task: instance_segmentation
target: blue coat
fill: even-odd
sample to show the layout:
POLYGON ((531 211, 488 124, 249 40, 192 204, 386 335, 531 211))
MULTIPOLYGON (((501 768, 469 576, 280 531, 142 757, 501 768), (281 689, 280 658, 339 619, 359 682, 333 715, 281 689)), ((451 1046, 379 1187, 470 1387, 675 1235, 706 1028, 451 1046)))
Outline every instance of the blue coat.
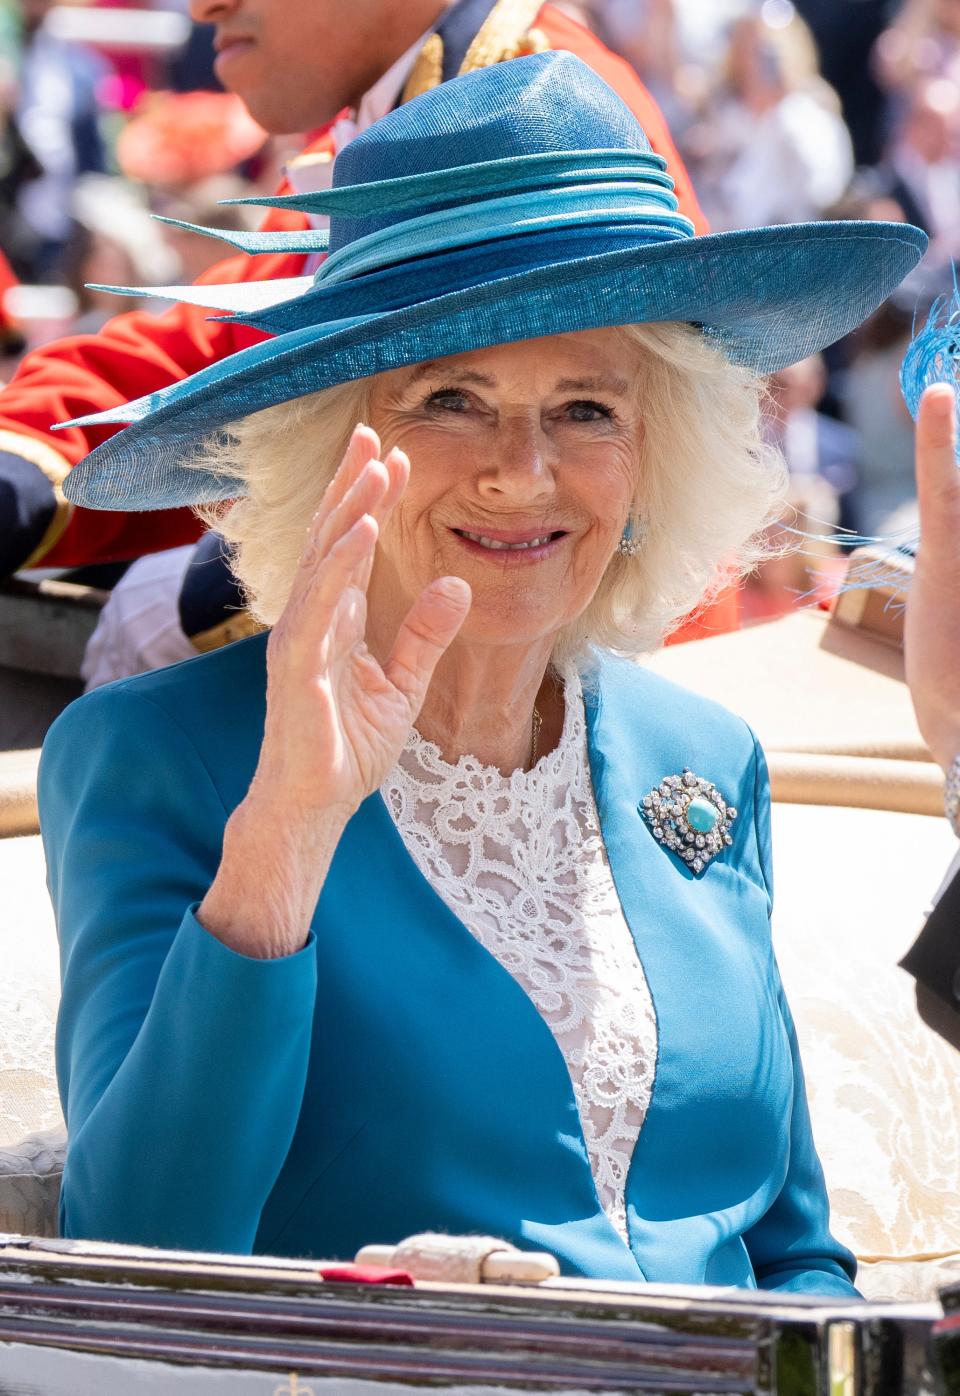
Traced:
POLYGON ((659 1047, 652 1101, 633 1157, 626 1190, 629 1248, 599 1206, 566 1063, 548 1027, 520 986, 440 900, 412 862, 379 795, 365 800, 342 836, 304 950, 280 960, 247 960, 204 932, 193 914, 217 870, 225 821, 248 788, 263 737, 266 641, 260 636, 197 660, 101 689, 70 707, 48 734, 40 775, 41 818, 62 949, 63 994, 58 1033, 58 1073, 71 1138, 61 1197, 65 1235, 219 1251, 350 1257, 365 1242, 391 1242, 423 1229, 489 1233, 556 1254, 566 1274, 664 1282, 697 1282, 852 1295, 853 1257, 831 1237, 823 1178, 812 1140, 796 1040, 771 949, 768 783, 763 758, 748 727, 723 710, 623 661, 605 660, 587 701, 591 771, 612 872, 649 984, 658 1020, 659 1047), (637 807, 645 792, 688 764, 740 809, 732 844, 698 877, 654 840, 637 807))

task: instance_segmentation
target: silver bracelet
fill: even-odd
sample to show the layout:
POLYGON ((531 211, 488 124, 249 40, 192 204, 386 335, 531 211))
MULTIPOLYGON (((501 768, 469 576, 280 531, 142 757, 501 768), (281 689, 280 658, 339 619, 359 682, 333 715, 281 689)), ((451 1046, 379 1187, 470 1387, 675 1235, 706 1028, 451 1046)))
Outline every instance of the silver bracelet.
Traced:
POLYGON ((949 768, 946 778, 944 790, 944 803, 946 816, 955 834, 960 838, 960 753, 949 768))

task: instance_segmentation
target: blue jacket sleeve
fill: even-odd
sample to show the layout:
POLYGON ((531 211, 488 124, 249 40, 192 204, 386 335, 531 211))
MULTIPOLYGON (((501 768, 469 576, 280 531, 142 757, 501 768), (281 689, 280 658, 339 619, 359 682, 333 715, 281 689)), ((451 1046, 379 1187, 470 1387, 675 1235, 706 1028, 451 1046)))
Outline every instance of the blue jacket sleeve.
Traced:
MULTIPOLYGON (((759 1287, 766 1290, 859 1298, 853 1283, 856 1271, 855 1257, 832 1236, 829 1227, 829 1202, 823 1173, 814 1144, 796 1032, 771 948, 771 973, 777 1004, 790 1045, 794 1084, 788 1143, 788 1168, 783 1186, 763 1218, 744 1236, 759 1287)), ((756 743, 757 774, 754 807, 761 868, 772 900, 772 875, 769 778, 763 753, 756 743)))
POLYGON ((283 959, 253 960, 234 952, 204 930, 193 914, 218 869, 226 813, 201 757, 179 725, 153 700, 118 684, 96 692, 69 708, 48 734, 41 763, 39 797, 50 889, 61 943, 62 996, 57 1035, 57 1070, 69 1137, 61 1200, 62 1234, 176 1248, 250 1252, 263 1206, 285 1160, 300 1112, 309 1057, 316 988, 316 953, 312 938, 301 952, 283 959))

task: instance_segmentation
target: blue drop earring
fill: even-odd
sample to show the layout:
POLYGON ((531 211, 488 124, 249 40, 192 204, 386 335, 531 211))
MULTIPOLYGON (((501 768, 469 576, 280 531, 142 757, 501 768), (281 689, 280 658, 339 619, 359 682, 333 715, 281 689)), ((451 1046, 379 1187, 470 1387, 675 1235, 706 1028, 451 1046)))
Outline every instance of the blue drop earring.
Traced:
POLYGON ((643 540, 646 531, 646 527, 642 520, 631 515, 627 518, 617 550, 620 555, 631 557, 636 557, 641 552, 643 540))

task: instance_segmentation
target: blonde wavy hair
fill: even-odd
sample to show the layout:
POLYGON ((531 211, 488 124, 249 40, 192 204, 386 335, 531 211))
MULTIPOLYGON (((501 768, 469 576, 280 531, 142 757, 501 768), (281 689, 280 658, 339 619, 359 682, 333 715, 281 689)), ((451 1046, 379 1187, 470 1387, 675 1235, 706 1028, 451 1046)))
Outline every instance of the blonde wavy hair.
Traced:
MULTIPOLYGON (((761 433, 762 379, 731 362, 705 334, 687 325, 665 323, 624 326, 614 331, 641 353, 636 385, 644 426, 631 513, 644 523, 641 549, 635 558, 614 553, 588 609, 559 637, 555 659, 571 659, 593 645, 632 656, 654 650, 670 631, 763 557, 762 529, 782 513, 787 475, 780 453, 766 444, 761 433)), ((244 480, 247 493, 228 506, 206 506, 197 512, 232 546, 234 567, 255 618, 269 626, 278 618, 288 598, 309 525, 358 421, 368 421, 372 379, 363 379, 272 407, 234 423, 228 432, 204 444, 195 464, 220 475, 244 480)))

